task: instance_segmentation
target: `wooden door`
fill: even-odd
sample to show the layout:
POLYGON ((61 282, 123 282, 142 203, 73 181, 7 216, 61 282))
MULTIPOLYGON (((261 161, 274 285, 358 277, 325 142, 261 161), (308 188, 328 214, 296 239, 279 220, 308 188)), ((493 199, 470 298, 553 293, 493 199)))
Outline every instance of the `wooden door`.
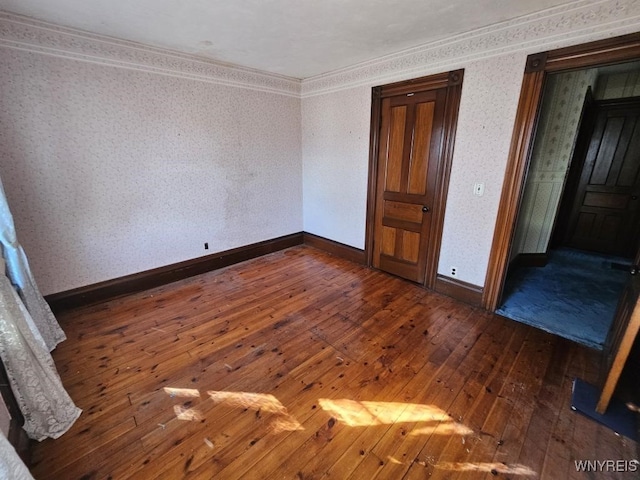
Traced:
POLYGON ((392 96, 383 98, 381 108, 381 122, 375 215, 373 265, 377 268, 419 283, 424 283, 425 279, 430 236, 432 232, 432 218, 442 145, 444 113, 447 88, 392 96))
POLYGON ((588 142, 577 190, 570 213, 565 244, 574 248, 627 257, 632 257, 638 240, 640 213, 640 174, 640 98, 596 102, 592 108, 594 123, 593 131, 588 142))
POLYGON ((638 301, 640 294, 640 273, 637 273, 637 267, 633 267, 635 274, 631 277, 620 299, 616 313, 603 350, 602 391, 596 410, 599 414, 604 414, 612 397, 637 335, 640 328, 640 305, 638 301))

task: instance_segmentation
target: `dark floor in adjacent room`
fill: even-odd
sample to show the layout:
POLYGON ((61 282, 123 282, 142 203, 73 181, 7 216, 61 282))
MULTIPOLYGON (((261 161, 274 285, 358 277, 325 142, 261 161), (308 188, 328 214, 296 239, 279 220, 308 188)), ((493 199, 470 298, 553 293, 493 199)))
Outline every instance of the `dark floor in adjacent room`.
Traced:
POLYGON ((568 249, 549 250, 548 261, 546 267, 519 267, 509 274, 505 287, 503 303, 496 313, 596 349, 602 349, 613 317, 619 296, 628 277, 628 270, 620 266, 631 263, 627 259, 568 249))

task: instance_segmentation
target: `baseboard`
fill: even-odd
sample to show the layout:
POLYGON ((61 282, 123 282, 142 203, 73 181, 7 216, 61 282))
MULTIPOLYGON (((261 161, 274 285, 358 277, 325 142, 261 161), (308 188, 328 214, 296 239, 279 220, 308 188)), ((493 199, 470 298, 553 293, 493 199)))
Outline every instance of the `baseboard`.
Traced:
MULTIPOLYGON (((166 266, 46 296, 45 298, 54 312, 80 307, 119 296, 145 290, 218 269, 294 246, 304 244, 362 265, 366 265, 366 256, 364 251, 329 239, 305 232, 300 232, 285 236, 166 266)), ((474 306, 481 306, 483 288, 441 275, 437 275, 435 291, 474 306)))
POLYGON ((547 265, 548 261, 548 257, 547 253, 520 253, 513 259, 509 266, 509 269, 520 267, 543 267, 547 265))
POLYGON ((357 249, 357 248, 334 241, 329 239, 305 232, 303 234, 303 243, 318 249, 353 262, 364 265, 366 262, 366 258, 364 250, 357 249))
POLYGON ((473 306, 480 307, 482 304, 483 288, 472 284, 438 274, 436 278, 435 290, 437 292, 473 306))
POLYGON ((252 244, 194 259, 90 285, 67 291, 46 296, 45 298, 54 312, 83 306, 126 294, 134 293, 221 268, 254 258, 295 246, 303 243, 303 231, 273 239, 252 244))

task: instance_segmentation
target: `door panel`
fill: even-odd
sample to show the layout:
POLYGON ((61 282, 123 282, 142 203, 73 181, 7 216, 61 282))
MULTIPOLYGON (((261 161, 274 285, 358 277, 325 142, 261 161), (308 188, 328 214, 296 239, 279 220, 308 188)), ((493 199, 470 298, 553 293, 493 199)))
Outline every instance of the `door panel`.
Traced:
POLYGON ((640 216, 640 174, 640 99, 623 100, 596 102, 589 113, 594 119, 593 133, 589 139, 578 186, 569 217, 566 244, 571 247, 603 253, 631 257, 634 252, 638 237, 640 216))
POLYGON ((410 156, 408 193, 422 195, 426 193, 426 179, 428 171, 434 112, 434 101, 416 104, 416 114, 414 131, 419 133, 412 138, 414 143, 410 156))
POLYGON ((442 141, 446 87, 424 92, 392 96, 382 99, 381 112, 382 116, 377 178, 376 209, 373 263, 375 267, 420 283, 424 283, 431 222, 431 215, 438 172, 442 141))
POLYGON ((401 187, 402 175, 402 166, 405 132, 405 128, 407 117, 407 106, 399 106, 391 109, 389 122, 388 147, 386 154, 386 162, 385 191, 390 192, 399 192, 401 187))

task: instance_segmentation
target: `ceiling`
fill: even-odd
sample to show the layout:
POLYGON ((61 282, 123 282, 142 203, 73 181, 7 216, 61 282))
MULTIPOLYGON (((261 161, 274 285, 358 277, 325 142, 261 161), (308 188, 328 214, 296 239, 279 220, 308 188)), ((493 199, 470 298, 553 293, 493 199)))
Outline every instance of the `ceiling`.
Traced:
POLYGON ((27 0, 0 0, 0 9, 69 27, 207 57, 215 60, 297 78, 307 78, 485 26, 570 2, 566 0, 334 0, 27 0))

